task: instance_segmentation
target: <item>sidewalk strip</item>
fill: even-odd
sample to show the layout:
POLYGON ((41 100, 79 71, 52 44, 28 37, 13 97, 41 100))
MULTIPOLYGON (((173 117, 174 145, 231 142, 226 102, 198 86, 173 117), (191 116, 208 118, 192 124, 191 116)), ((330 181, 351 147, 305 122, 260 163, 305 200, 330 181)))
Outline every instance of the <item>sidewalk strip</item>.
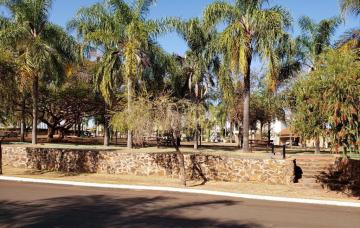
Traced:
POLYGON ((115 189, 140 190, 155 191, 162 191, 183 193, 202 194, 218 196, 222 196, 240 198, 271 201, 284 202, 297 203, 308 204, 327 205, 331 206, 352 207, 356 207, 360 208, 360 203, 353 202, 339 201, 327 200, 305 199, 299 198, 279 197, 273 196, 255 195, 235 193, 218 191, 195 189, 179 188, 171 187, 149 186, 135 185, 113 184, 107 184, 93 183, 70 181, 53 180, 43 179, 26 178, 7 176, 0 176, 0 180, 7 181, 12 181, 32 183, 63 185, 86 187, 104 188, 115 189))

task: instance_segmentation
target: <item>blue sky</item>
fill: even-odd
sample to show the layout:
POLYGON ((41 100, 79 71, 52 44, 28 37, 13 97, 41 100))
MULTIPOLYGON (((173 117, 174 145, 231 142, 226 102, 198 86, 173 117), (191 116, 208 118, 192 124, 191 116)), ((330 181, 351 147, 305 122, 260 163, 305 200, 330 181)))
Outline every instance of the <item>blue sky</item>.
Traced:
MULTIPOLYGON (((331 17, 339 14, 339 7, 338 0, 273 0, 270 1, 272 5, 277 4, 282 6, 289 10, 294 19, 294 24, 293 33, 298 35, 298 30, 296 24, 298 18, 304 15, 310 16, 312 18, 317 21, 327 17, 331 17)), ((157 0, 157 3, 152 8, 149 17, 154 18, 158 18, 170 16, 182 17, 184 19, 196 16, 201 17, 204 8, 214 0, 157 0)), ((72 18, 80 7, 91 5, 100 0, 54 0, 53 8, 51 14, 51 21, 52 21, 62 26, 65 26, 68 20, 72 18)), ((168 52, 182 54, 186 51, 187 47, 180 37, 173 33, 165 35, 159 38, 159 42, 168 52)), ((351 28, 358 27, 359 25, 359 19, 351 16, 346 16, 346 23, 340 26, 335 36, 335 39, 345 31, 351 28)))

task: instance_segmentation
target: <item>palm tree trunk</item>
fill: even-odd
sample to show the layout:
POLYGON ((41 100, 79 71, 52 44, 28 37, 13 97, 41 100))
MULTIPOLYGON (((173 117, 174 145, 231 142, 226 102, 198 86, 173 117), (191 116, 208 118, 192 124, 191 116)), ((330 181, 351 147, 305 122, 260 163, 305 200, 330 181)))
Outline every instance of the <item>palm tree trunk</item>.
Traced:
POLYGON ((202 129, 200 125, 199 127, 199 145, 201 148, 202 144, 202 129))
MULTIPOLYGON (((128 111, 130 115, 132 103, 132 83, 131 79, 128 79, 128 111)), ((132 140, 132 133, 130 129, 128 131, 127 144, 127 148, 131 149, 133 147, 132 140)))
POLYGON ((250 102, 250 77, 251 73, 250 71, 251 61, 251 57, 247 57, 247 69, 245 73, 244 82, 244 90, 243 97, 244 101, 243 108, 243 152, 249 152, 249 126, 250 122, 249 122, 250 102))
POLYGON ((315 140, 315 154, 320 154, 320 139, 318 135, 315 140))
POLYGON ((1 139, 0 142, 0 175, 4 174, 3 173, 2 170, 2 150, 1 139))
POLYGON ((109 121, 105 120, 104 125, 104 146, 109 146, 109 135, 110 135, 108 122, 109 121))
POLYGON ((195 129, 194 142, 194 149, 197 150, 198 148, 198 133, 197 129, 195 129))
POLYGON ((230 125, 229 136, 230 140, 229 141, 231 144, 233 141, 233 124, 230 120, 230 125))
POLYGON ((198 100, 196 97, 196 104, 195 123, 196 127, 195 125, 195 132, 194 145, 194 149, 197 150, 199 146, 199 117, 198 104, 198 100))
POLYGON ((242 137, 243 139, 241 132, 240 134, 240 129, 238 135, 238 141, 237 146, 240 150, 242 147, 242 137))
POLYGON ((33 80, 32 90, 33 108, 32 112, 33 112, 32 130, 32 144, 37 144, 37 130, 38 112, 38 80, 39 80, 37 75, 36 75, 33 80))
POLYGON ((241 125, 239 122, 238 127, 238 137, 237 146, 239 149, 243 147, 243 141, 242 132, 241 125))
POLYGON ((271 122, 268 122, 268 131, 267 135, 268 139, 268 145, 270 145, 271 137, 271 122))
POLYGON ((104 143, 103 141, 104 146, 109 146, 109 133, 110 135, 109 129, 109 125, 108 112, 106 103, 105 102, 104 109, 105 109, 104 112, 104 143))
POLYGON ((20 140, 21 142, 25 142, 25 98, 24 96, 22 100, 21 111, 21 115, 20 132, 20 140))

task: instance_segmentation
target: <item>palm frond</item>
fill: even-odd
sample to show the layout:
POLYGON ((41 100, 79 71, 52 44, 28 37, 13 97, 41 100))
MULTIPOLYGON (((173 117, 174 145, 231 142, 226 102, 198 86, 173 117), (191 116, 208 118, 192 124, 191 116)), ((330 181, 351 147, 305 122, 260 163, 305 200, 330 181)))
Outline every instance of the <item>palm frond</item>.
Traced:
POLYGON ((215 26, 219 23, 223 21, 231 21, 239 16, 239 13, 234 6, 224 1, 215 1, 215 2, 209 5, 205 10, 203 14, 204 19, 205 21, 205 25, 208 27, 215 26))
POLYGON ((137 16, 143 18, 145 18, 147 15, 149 11, 151 6, 157 1, 155 0, 135 0, 134 5, 134 10, 137 16))
POLYGON ((348 12, 357 16, 360 15, 360 0, 341 0, 340 3, 340 7, 343 14, 346 14, 344 13, 348 12))
POLYGON ((336 46, 340 48, 351 49, 353 49, 360 48, 360 30, 358 29, 354 29, 347 31, 342 35, 338 41, 337 40, 336 46))

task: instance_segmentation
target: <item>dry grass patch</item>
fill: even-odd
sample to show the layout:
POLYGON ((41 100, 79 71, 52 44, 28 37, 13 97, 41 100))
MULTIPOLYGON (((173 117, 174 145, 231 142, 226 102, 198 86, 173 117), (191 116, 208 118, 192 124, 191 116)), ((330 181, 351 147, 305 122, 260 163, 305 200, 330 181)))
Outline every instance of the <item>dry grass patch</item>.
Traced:
MULTIPOLYGON (((201 181, 188 181, 188 188, 211 190, 231 192, 246 194, 265 195, 285 197, 305 198, 310 199, 335 200, 359 202, 359 198, 349 196, 344 194, 331 191, 323 190, 302 188, 292 185, 288 186, 284 185, 273 185, 254 183, 244 183, 224 182, 208 181, 205 185, 201 185, 201 181)), ((99 183, 120 184, 136 185, 155 186, 182 187, 179 183, 179 180, 170 178, 154 176, 113 175, 105 174, 86 174, 66 173, 39 171, 30 169, 14 168, 6 165, 3 170, 5 175, 12 176, 30 178, 48 179, 70 181, 86 182, 99 183)))

